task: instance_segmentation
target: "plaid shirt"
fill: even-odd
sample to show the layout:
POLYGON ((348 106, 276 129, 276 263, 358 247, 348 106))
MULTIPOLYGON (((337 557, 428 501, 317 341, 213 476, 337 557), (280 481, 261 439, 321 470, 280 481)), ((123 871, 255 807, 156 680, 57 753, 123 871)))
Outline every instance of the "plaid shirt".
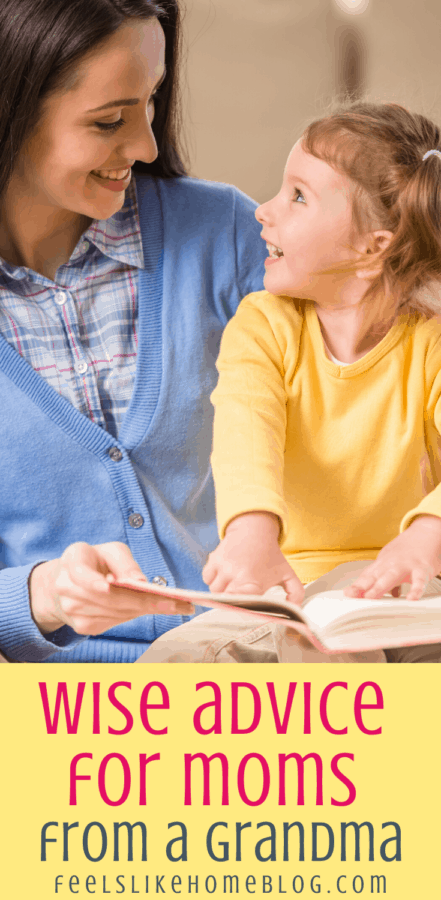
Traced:
POLYGON ((0 257, 0 333, 49 384, 78 410, 116 437, 131 398, 136 369, 138 305, 138 268, 145 267, 138 214, 135 178, 133 174, 123 208, 106 220, 94 220, 79 241, 67 263, 59 267, 56 274, 56 283, 29 268, 11 265, 0 257))

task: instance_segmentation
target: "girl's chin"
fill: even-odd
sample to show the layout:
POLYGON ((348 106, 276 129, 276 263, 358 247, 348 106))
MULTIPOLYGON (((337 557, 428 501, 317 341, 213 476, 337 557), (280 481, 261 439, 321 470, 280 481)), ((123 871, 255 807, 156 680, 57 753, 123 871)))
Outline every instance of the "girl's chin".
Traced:
POLYGON ((265 290, 274 295, 279 296, 285 296, 300 299, 309 299, 310 297, 308 287, 303 284, 293 284, 289 282, 289 279, 278 277, 275 271, 265 271, 263 282, 265 290))
POLYGON ((280 279, 272 277, 270 273, 266 273, 264 277, 263 282, 265 289, 270 293, 277 295, 291 295, 292 293, 291 289, 286 285, 283 284, 280 279))

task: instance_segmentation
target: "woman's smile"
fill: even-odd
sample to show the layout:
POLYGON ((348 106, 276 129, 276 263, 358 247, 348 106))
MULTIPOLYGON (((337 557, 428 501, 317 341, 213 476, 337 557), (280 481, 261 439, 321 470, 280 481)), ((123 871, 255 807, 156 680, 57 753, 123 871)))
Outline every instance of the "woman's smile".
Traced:
POLYGON ((100 187, 116 192, 121 192, 126 190, 131 180, 131 168, 123 170, 113 170, 109 175, 99 174, 96 170, 91 172, 90 175, 93 179, 97 181, 100 187), (115 174, 120 175, 121 171, 126 173, 123 177, 115 178, 115 174))

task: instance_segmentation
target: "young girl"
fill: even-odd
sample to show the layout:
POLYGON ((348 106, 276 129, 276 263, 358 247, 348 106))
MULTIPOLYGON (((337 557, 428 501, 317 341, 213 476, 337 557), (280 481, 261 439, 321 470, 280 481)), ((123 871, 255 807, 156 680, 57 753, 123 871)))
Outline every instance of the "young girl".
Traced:
MULTIPOLYGON (((311 124, 290 153, 279 194, 256 211, 269 252, 263 291, 246 296, 224 333, 218 365, 220 377, 212 398, 215 408, 213 467, 221 542, 209 558, 203 576, 212 591, 260 593, 280 583, 293 603, 302 603, 304 585, 344 562, 374 558, 346 591, 347 596, 375 598, 410 582, 409 600, 419 601, 427 581, 441 570, 441 317, 441 187, 440 130, 431 122, 396 105, 356 104, 311 124)), ((441 645, 375 654, 323 656, 281 625, 276 631, 279 661, 441 661, 441 645)), ((201 630, 208 615, 192 623, 201 630)), ((232 650, 231 662, 242 658, 232 650)))

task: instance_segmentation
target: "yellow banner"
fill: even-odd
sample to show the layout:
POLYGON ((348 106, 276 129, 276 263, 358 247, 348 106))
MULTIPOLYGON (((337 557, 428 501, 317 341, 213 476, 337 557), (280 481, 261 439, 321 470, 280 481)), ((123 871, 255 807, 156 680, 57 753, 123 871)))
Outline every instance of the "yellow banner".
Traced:
POLYGON ((345 897, 386 895, 391 900, 439 897, 440 722, 437 669, 433 666, 306 665, 146 666, 62 664, 1 666, 2 784, 0 896, 6 900, 88 897, 197 896, 345 897))

